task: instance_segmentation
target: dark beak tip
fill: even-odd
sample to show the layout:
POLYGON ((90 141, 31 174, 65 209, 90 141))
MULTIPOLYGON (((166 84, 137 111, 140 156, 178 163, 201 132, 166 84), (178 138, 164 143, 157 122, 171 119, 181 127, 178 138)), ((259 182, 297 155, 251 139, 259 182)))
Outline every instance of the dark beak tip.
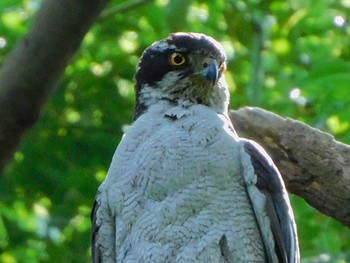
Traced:
POLYGON ((217 65, 215 63, 211 63, 206 69, 206 73, 204 77, 209 81, 211 81, 214 85, 217 82, 219 74, 219 71, 217 65))

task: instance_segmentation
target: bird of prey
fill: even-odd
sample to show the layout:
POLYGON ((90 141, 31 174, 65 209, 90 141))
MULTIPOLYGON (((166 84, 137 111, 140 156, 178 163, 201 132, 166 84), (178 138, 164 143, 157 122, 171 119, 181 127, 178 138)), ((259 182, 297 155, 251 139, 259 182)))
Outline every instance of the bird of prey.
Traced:
POLYGON ((106 178, 99 188, 92 213, 93 229, 92 246, 93 262, 123 263, 130 262, 158 263, 171 262, 181 263, 194 262, 209 263, 270 262, 282 262, 295 263, 300 261, 295 222, 286 190, 280 174, 271 159, 257 143, 238 137, 228 116, 229 92, 225 78, 226 56, 222 46, 212 38, 203 34, 178 32, 153 44, 145 50, 138 65, 136 75, 136 104, 134 121, 123 137, 115 153, 106 178))

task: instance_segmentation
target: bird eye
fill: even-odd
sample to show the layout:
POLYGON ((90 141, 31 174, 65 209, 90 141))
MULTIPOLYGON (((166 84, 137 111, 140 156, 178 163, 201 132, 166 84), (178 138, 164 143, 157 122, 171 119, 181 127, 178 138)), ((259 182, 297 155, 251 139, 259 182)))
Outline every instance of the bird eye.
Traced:
POLYGON ((176 53, 171 54, 170 61, 171 64, 177 66, 179 66, 185 63, 186 59, 185 59, 184 55, 183 55, 179 53, 175 52, 176 53))

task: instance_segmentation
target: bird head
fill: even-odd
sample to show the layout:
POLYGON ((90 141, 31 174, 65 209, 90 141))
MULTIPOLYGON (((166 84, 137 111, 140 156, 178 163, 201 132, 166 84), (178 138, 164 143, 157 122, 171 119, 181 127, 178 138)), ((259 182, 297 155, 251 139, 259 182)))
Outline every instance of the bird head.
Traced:
POLYGON ((193 33, 184 33, 180 32, 172 34, 167 38, 154 43, 144 51, 137 68, 135 76, 136 82, 136 104, 135 119, 141 115, 150 106, 164 100, 172 104, 186 106, 196 104, 202 104, 212 108, 219 113, 226 113, 228 108, 229 94, 227 85, 224 77, 224 73, 226 69, 226 55, 221 45, 212 38, 203 34, 193 33))

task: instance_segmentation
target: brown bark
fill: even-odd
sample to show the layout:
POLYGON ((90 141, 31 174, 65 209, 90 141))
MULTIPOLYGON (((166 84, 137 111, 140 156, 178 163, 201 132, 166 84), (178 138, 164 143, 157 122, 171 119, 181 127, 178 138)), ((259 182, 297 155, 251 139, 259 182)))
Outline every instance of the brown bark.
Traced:
POLYGON ((270 112, 257 108, 246 108, 229 112, 238 135, 257 141, 267 151, 272 158, 279 169, 284 179, 289 192, 293 193, 303 198, 311 205, 323 213, 332 217, 350 228, 350 146, 341 143, 335 140, 333 136, 311 127, 303 123, 287 118, 283 118, 270 112))
POLYGON ((37 15, 36 19, 29 32, 17 45, 10 55, 6 59, 1 70, 0 83, 0 171, 12 155, 26 131, 34 124, 38 117, 43 104, 47 101, 49 96, 53 91, 66 66, 79 47, 82 41, 84 36, 91 26, 98 17, 101 10, 107 4, 108 0, 96 0, 92 1, 84 0, 45 0, 37 15))

